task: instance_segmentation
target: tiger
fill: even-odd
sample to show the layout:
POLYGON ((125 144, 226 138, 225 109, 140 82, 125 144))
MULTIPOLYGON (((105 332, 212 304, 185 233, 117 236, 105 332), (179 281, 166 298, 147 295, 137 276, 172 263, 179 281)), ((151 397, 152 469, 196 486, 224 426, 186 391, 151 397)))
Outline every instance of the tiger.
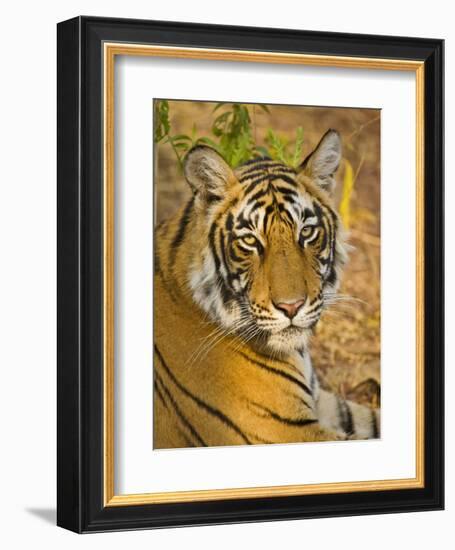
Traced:
POLYGON ((337 130, 329 129, 297 169, 267 157, 254 157, 234 170, 215 149, 205 145, 196 145, 184 157, 183 174, 192 191, 191 197, 174 215, 156 227, 154 243, 154 376, 153 445, 155 449, 309 442, 380 438, 380 411, 348 400, 321 387, 310 357, 310 338, 323 312, 333 301, 347 257, 346 233, 333 204, 336 171, 342 158, 341 138, 337 130))

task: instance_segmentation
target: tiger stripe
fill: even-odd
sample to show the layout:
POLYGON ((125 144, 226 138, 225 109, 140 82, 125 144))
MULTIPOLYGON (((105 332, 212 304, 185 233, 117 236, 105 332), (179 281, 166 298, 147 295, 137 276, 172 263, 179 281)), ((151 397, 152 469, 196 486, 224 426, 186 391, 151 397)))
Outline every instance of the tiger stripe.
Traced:
POLYGON ((227 426, 232 429, 243 439, 245 443, 250 444, 250 442, 248 438, 234 422, 226 415, 223 412, 207 403, 199 397, 193 394, 179 382, 167 365, 156 345, 155 344, 154 349, 162 366, 173 382, 178 388, 178 389, 188 397, 202 409, 218 419, 227 426))
POLYGON ((167 398, 171 404, 177 416, 183 425, 191 434, 198 444, 198 446, 207 446, 207 445, 194 427, 189 421, 184 414, 174 398, 171 393, 165 385, 165 384, 161 382, 161 386, 167 398))
MULTIPOLYGON (((312 397, 312 393, 311 390, 306 383, 291 375, 286 372, 275 367, 265 363, 257 360, 251 357, 246 353, 242 351, 239 351, 239 354, 245 358, 249 362, 267 371, 283 378, 298 386, 310 397, 312 397)), ((306 405, 311 408, 311 405, 306 405)))

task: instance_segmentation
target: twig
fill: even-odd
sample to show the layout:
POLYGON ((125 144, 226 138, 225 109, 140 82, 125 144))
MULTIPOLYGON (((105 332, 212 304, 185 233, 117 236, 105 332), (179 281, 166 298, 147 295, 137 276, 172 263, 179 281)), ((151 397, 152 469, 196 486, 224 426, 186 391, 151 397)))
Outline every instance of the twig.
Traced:
POLYGON ((380 115, 372 119, 361 125, 358 129, 353 131, 347 138, 347 140, 351 140, 354 136, 360 133, 367 127, 371 124, 379 120, 380 120, 380 115))

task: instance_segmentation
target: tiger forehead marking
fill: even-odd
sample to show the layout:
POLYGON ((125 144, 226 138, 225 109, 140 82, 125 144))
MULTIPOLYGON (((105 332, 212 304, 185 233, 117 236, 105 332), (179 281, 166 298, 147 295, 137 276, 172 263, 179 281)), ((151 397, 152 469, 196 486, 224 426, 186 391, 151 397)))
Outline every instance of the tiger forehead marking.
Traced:
MULTIPOLYGON (((257 159, 252 166, 242 167, 238 170, 239 175, 238 179, 242 186, 243 196, 237 203, 236 209, 237 217, 234 230, 245 233, 249 230, 261 231, 267 235, 272 226, 278 224, 280 234, 286 232, 286 226, 290 227, 294 224, 305 223, 315 223, 319 220, 313 209, 313 200, 303 185, 298 183, 296 172, 282 164, 269 160, 257 159)), ((232 212, 228 214, 228 225, 232 227, 232 212)))
POLYGON ((187 157, 184 173, 195 191, 192 232, 197 236, 187 279, 194 300, 215 322, 247 339, 253 346, 257 344, 277 353, 285 353, 297 349, 304 349, 324 306, 324 295, 336 289, 339 271, 345 257, 341 229, 326 189, 332 182, 332 175, 339 161, 339 156, 334 159, 333 150, 325 151, 323 159, 306 159, 299 171, 267 158, 253 159, 234 172, 214 150, 206 147, 196 147, 187 157))

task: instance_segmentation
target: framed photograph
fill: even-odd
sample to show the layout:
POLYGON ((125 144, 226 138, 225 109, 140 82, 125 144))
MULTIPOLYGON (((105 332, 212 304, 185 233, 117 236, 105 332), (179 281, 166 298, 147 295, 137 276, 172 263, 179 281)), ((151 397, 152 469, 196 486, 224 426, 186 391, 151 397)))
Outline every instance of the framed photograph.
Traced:
POLYGON ((58 526, 82 532, 443 509, 443 40, 80 17, 58 24, 58 526))

